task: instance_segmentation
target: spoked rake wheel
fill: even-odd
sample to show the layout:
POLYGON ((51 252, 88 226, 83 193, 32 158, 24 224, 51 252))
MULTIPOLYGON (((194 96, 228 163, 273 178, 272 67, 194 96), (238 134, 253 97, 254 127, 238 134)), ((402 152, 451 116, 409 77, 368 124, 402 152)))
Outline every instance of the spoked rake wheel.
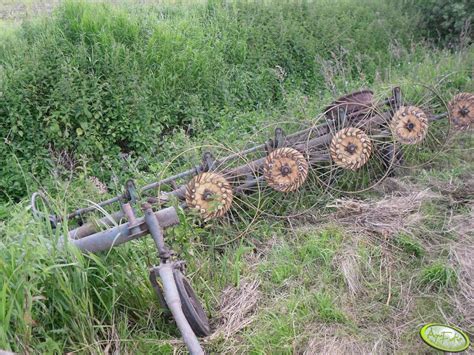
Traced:
MULTIPOLYGON (((198 223, 205 223, 207 227, 220 229, 230 225, 239 227, 239 236, 245 234, 250 230, 259 213, 253 201, 249 201, 246 195, 247 186, 252 187, 259 183, 254 172, 251 159, 255 158, 251 154, 247 157, 229 148, 223 144, 218 143, 193 147, 177 155, 162 171, 163 176, 174 174, 192 169, 193 173, 169 183, 159 187, 158 198, 164 206, 178 203, 188 210, 188 214, 198 223)), ((217 231, 216 235, 226 235, 217 231)))
POLYGON ((402 144, 419 144, 425 139, 428 132, 428 118, 425 112, 416 106, 401 106, 393 115, 390 127, 395 138, 398 141, 402 144))
POLYGON ((336 165, 349 170, 355 171, 359 169, 367 163, 370 157, 372 149, 372 144, 370 138, 361 129, 354 127, 347 127, 337 132, 331 141, 330 148, 330 153, 332 160, 336 165))
POLYGON ((454 129, 461 131, 462 130, 468 130, 474 128, 474 94, 470 93, 460 93, 455 96, 449 101, 448 108, 449 119, 454 129))
POLYGON ((317 138, 324 133, 324 128, 317 132, 315 128, 323 122, 299 122, 295 121, 289 122, 272 122, 267 125, 262 125, 262 129, 256 133, 255 140, 262 141, 266 137, 270 137, 281 128, 286 134, 278 143, 276 138, 272 140, 275 145, 269 146, 259 159, 261 163, 256 171, 259 177, 259 184, 248 190, 248 196, 262 215, 271 217, 282 218, 296 217, 303 214, 323 201, 325 194, 325 190, 311 169, 311 165, 306 151, 308 139, 317 138))
POLYGON ((317 156, 321 156, 325 150, 308 149, 310 161, 316 162, 311 165, 321 182, 331 191, 345 193, 357 193, 370 189, 379 183, 391 173, 396 157, 393 138, 387 129, 388 121, 387 114, 376 104, 371 92, 366 90, 360 93, 356 102, 351 95, 337 100, 332 104, 328 108, 322 115, 326 118, 328 130, 325 149, 329 152, 328 159, 318 161, 317 156), (351 98, 350 107, 347 101, 346 97, 351 98))
POLYGON ((233 191, 230 184, 223 175, 213 172, 203 172, 196 176, 187 184, 186 191, 186 200, 188 207, 200 213, 203 218, 207 220, 224 216, 228 212, 232 205, 233 197, 233 191))
POLYGON ((451 129, 450 120, 446 118, 447 104, 443 97, 436 88, 423 85, 413 85, 405 87, 401 87, 400 96, 395 100, 390 103, 390 110, 391 114, 389 128, 397 145, 398 154, 403 157, 403 161, 395 161, 395 165, 407 168, 416 168, 430 163, 439 154, 445 150, 451 129))
POLYGON ((308 174, 308 163, 303 154, 293 148, 286 147, 284 148, 278 148, 269 154, 265 160, 263 167, 265 181, 266 181, 270 188, 282 192, 291 192, 296 190, 302 186, 306 179, 308 174))

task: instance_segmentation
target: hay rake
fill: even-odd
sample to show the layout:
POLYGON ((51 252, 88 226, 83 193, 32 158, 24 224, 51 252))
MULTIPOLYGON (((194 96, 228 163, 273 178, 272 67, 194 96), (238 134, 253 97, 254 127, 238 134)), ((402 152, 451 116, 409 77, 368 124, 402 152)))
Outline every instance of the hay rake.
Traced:
POLYGON ((127 181, 123 194, 91 206, 76 210, 64 217, 46 214, 38 209, 38 200, 42 200, 45 208, 51 210, 44 193, 38 192, 32 195, 32 211, 37 218, 45 218, 55 227, 65 220, 78 220, 81 225, 69 231, 66 241, 85 252, 97 253, 149 234, 155 242, 160 263, 150 268, 150 280, 163 308, 171 312, 191 353, 203 353, 196 336, 208 336, 211 331, 207 315, 183 273, 184 261, 177 259, 164 242, 164 230, 179 223, 176 204, 202 219, 203 223, 216 219, 234 221, 243 219, 253 221, 261 214, 287 218, 302 213, 313 205, 307 203, 308 197, 316 197, 328 192, 356 193, 372 188, 393 172, 396 167, 414 168, 428 163, 446 142, 451 131, 467 130, 474 127, 474 94, 460 93, 447 103, 432 89, 427 87, 406 99, 397 86, 388 98, 378 100, 371 90, 361 90, 339 98, 330 105, 310 124, 293 121, 274 123, 258 131, 254 139, 249 139, 249 147, 236 152, 222 144, 216 144, 193 148, 183 152, 163 169, 162 176, 187 166, 186 170, 159 180, 138 189, 132 180, 127 181), (122 205, 120 210, 95 222, 82 223, 87 214, 115 203, 122 205), (264 143, 258 143, 260 136, 273 130, 273 137, 264 143), (290 194, 297 197, 288 207, 284 198, 290 194), (143 217, 138 217, 136 205, 142 201, 143 217), (156 193, 144 200, 141 196, 152 191, 156 193))

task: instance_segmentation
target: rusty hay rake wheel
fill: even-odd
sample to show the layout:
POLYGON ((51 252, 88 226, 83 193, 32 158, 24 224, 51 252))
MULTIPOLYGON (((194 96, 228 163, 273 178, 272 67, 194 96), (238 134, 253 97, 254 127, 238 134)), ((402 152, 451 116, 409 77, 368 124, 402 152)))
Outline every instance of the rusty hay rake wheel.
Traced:
POLYGON ((372 149, 372 144, 370 138, 361 129, 354 127, 348 127, 336 132, 336 133, 331 140, 330 149, 331 160, 334 161, 335 165, 342 167, 342 168, 354 171, 358 170, 367 163, 370 157, 372 149))
POLYGON ((283 148, 278 148, 272 152, 266 157, 263 168, 264 174, 263 172, 264 178, 271 189, 282 192, 291 192, 297 190, 306 180, 308 173, 308 163, 303 154, 293 148, 285 147, 283 148))
POLYGON ((448 110, 447 102, 437 88, 421 84, 416 84, 402 87, 396 100, 390 103, 390 120, 389 127, 395 141, 398 154, 404 158, 400 161, 395 161, 395 166, 410 169, 421 167, 432 162, 436 157, 446 149, 451 131, 451 123, 446 114, 448 110))
POLYGON ((390 126, 391 130, 396 140, 402 144, 419 144, 425 139, 428 132, 428 118, 425 112, 416 106, 400 106, 394 114, 390 126))
POLYGON ((227 213, 231 207, 233 199, 233 191, 231 185, 221 174, 212 172, 203 172, 193 178, 186 186, 186 195, 185 197, 188 207, 198 212, 206 220, 221 217, 227 213))
POLYGON ((250 230, 259 213, 253 202, 248 200, 247 189, 254 189, 259 183, 258 177, 255 173, 251 154, 247 156, 231 149, 223 144, 217 143, 192 147, 180 153, 170 161, 162 172, 164 176, 187 169, 194 171, 185 177, 177 179, 165 185, 159 187, 157 195, 152 200, 161 202, 163 206, 173 205, 177 203, 187 210, 189 215, 193 216, 196 222, 205 224, 210 228, 224 228, 229 224, 238 226, 245 225, 241 232, 242 236, 250 230))
POLYGON ((248 191, 250 196, 259 196, 253 199, 254 204, 262 216, 277 218, 288 218, 300 216, 324 201, 326 195, 324 186, 322 186, 311 168, 311 163, 308 159, 307 149, 309 140, 313 140, 309 146, 321 148, 325 145, 317 141, 326 132, 321 121, 312 122, 293 120, 287 121, 273 121, 266 124, 261 124, 261 129, 257 131, 253 140, 262 142, 262 137, 275 137, 267 142, 265 149, 258 158, 263 162, 256 171, 260 180, 259 185, 248 191), (319 130, 314 128, 321 126, 319 130))
MULTIPOLYGON (((320 180, 330 191, 338 193, 358 193, 372 188, 378 184, 392 172, 396 157, 393 138, 387 129, 388 121, 388 115, 374 97, 373 93, 369 90, 362 90, 352 94, 344 96, 334 101, 321 115, 327 121, 328 139, 326 148, 329 153, 328 159, 312 166, 320 180)), ((314 156, 322 152, 308 150, 309 160, 314 160, 314 156)))
POLYGON ((449 101, 448 106, 448 110, 449 120, 454 129, 459 130, 459 131, 473 129, 474 127, 474 94, 464 92, 456 95, 449 101))

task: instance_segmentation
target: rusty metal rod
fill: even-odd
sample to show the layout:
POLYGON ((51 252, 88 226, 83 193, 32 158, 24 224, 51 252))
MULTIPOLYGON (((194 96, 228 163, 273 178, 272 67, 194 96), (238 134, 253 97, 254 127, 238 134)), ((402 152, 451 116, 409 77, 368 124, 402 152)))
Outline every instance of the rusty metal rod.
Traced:
POLYGON ((191 355, 202 355, 204 352, 200 345, 198 340, 183 312, 182 306, 173 273, 173 267, 171 263, 161 263, 158 270, 163 286, 163 292, 166 303, 171 312, 176 323, 180 331, 184 341, 191 355))
MULTIPOLYGON (((136 223, 133 227, 127 222, 113 228, 90 235, 84 237, 80 239, 70 239, 68 242, 80 249, 81 251, 95 253, 103 251, 107 251, 116 246, 141 237, 149 233, 145 222, 144 217, 136 219, 136 223), (131 232, 137 228, 139 228, 140 232, 136 233, 131 232)), ((154 213, 160 225, 164 228, 179 224, 179 219, 177 213, 174 207, 168 207, 154 213)))

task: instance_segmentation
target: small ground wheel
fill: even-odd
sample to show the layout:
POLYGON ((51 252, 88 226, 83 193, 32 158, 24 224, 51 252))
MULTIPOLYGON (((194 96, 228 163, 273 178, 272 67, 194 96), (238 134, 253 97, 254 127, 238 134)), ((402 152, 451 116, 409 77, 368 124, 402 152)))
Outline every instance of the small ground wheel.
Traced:
POLYGON ((174 277, 181 302, 183 312, 190 326, 198 337, 204 337, 210 335, 211 333, 208 317, 198 298, 187 279, 179 269, 174 269, 173 272, 174 277))

